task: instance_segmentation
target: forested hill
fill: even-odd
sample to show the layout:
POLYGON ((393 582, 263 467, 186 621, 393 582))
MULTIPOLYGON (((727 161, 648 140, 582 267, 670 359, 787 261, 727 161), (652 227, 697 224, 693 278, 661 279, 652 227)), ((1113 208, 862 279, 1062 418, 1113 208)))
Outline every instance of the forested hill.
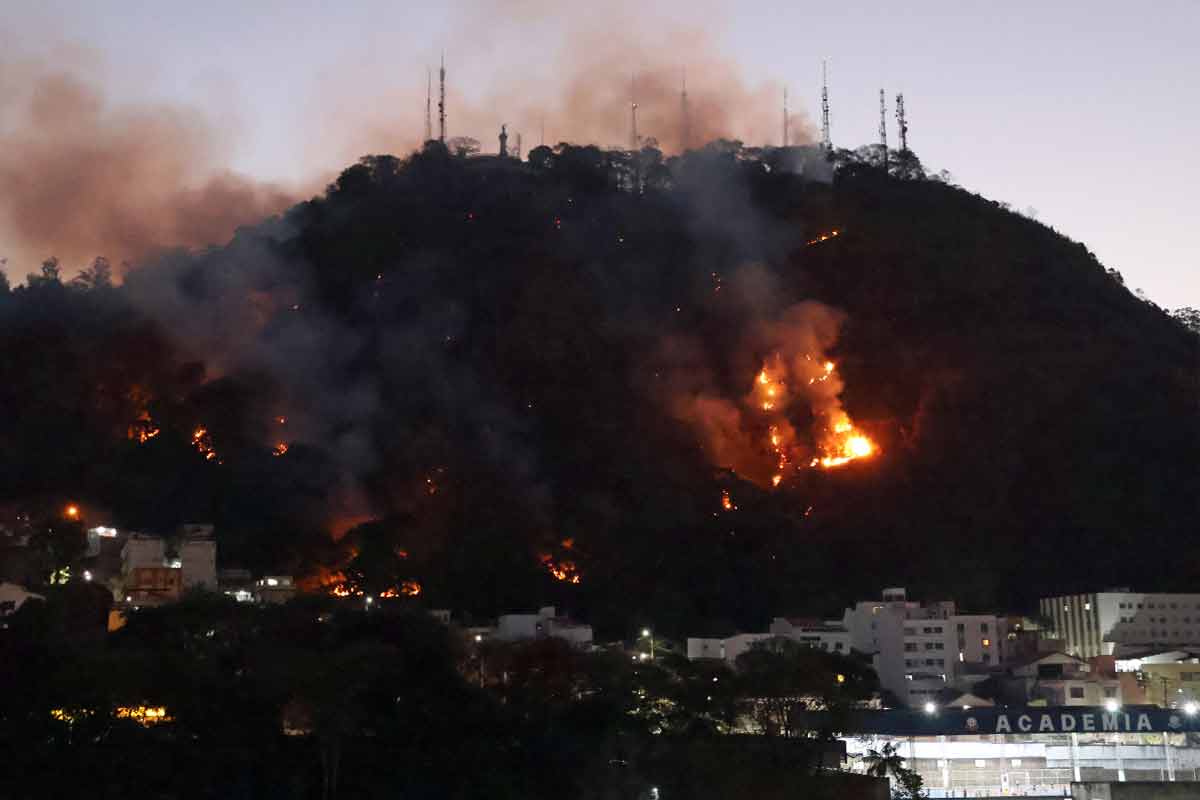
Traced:
POLYGON ((186 520, 215 522, 224 563, 326 576, 339 571, 365 586, 417 581, 422 603, 486 614, 556 602, 615 634, 647 619, 669 632, 762 628, 771 613, 836 612, 840 605, 893 584, 975 605, 1027 605, 1040 594, 1126 585, 1154 589, 1193 586, 1200 577, 1200 338, 1157 308, 1135 297, 1081 245, 981 197, 924 176, 914 157, 893 156, 891 175, 855 154, 839 153, 836 176, 812 149, 752 151, 723 142, 672 160, 576 147, 536 148, 527 161, 452 156, 435 144, 404 160, 373 156, 346 170, 326 193, 207 252, 169 254, 109 287, 103 266, 66 285, 53 269, 1 297, 0 486, 6 502, 44 520, 71 499, 123 525, 164 529, 186 520), (809 465, 823 454, 823 425, 842 411, 875 446, 870 455, 830 469, 809 465), (791 380, 777 383, 787 401, 763 413, 747 400, 777 357, 791 380), (828 379, 799 380, 805 359, 828 364, 828 379))

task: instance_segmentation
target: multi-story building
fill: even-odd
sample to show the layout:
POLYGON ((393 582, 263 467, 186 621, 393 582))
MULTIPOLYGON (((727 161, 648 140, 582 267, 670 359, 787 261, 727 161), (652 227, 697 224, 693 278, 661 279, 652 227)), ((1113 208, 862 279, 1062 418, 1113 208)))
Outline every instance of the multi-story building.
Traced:
POLYGON ((115 599, 136 605, 155 605, 177 600, 189 589, 218 590, 216 566, 216 542, 211 538, 212 526, 190 525, 184 527, 174 549, 163 537, 132 533, 121 549, 121 575, 114 590, 115 599))
POLYGON ((593 642, 593 632, 591 626, 573 620, 568 617, 558 615, 554 606, 540 608, 537 614, 511 614, 500 616, 493 637, 501 641, 516 641, 546 638, 560 638, 578 648, 589 648, 593 642))
POLYGON ((960 673, 973 672, 972 678, 977 679, 980 673, 999 666, 1004 661, 1004 644, 1007 632, 1006 618, 993 615, 959 614, 953 601, 921 603, 908 600, 904 588, 884 589, 881 601, 864 601, 847 610, 844 619, 855 649, 871 655, 881 686, 893 693, 898 701, 912 707, 921 707, 942 697, 946 688, 954 684, 960 673))
POLYGON ((775 617, 769 628, 770 634, 787 638, 802 644, 824 651, 848 655, 852 648, 852 635, 842 624, 819 620, 775 617))
POLYGON ((1124 703, 1120 681, 1115 674, 1083 659, 1063 653, 1052 653, 1042 655, 1026 663, 1012 666, 1010 678, 1006 679, 1008 696, 1014 703, 1041 704, 1053 706, 1102 706, 1108 703, 1124 703))
POLYGON ((1053 635, 1064 640, 1065 651, 1082 658, 1111 654, 1121 659, 1168 650, 1200 651, 1200 594, 1138 593, 1122 588, 1103 592, 1042 598, 1040 602, 1041 615, 1049 622, 1053 635))

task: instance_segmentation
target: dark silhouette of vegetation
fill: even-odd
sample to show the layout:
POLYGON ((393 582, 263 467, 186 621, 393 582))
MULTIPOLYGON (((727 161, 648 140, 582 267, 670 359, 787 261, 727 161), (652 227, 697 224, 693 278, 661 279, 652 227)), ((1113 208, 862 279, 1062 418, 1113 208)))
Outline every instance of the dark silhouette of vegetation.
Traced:
MULTIPOLYGON (((813 148, 757 149, 719 141, 678 158, 564 145, 534 148, 527 160, 457 156, 436 142, 406 158, 371 156, 345 170, 325 193, 206 252, 169 254, 112 287, 107 264, 98 260, 77 280, 65 280, 57 261, 0 297, 0 499, 15 508, 58 508, 70 500, 106 512, 120 526, 163 531, 185 521, 213 521, 223 564, 301 575, 350 561, 328 536, 374 518, 367 545, 393 561, 355 567, 373 585, 394 577, 420 582, 420 601, 482 617, 554 601, 593 623, 601 637, 627 636, 640 619, 670 636, 723 627, 762 630, 772 613, 831 613, 884 585, 907 584, 970 606, 1028 608, 1036 596, 1127 583, 1168 591, 1200 580, 1194 522, 1200 499, 1199 338, 1154 306, 1139 301, 1082 244, 926 173, 914 154, 893 154, 885 176, 873 151, 835 153, 836 174, 813 148), (800 300, 817 300, 846 313, 841 337, 831 352, 845 381, 844 406, 882 446, 879 457, 839 470, 804 470, 779 491, 765 491, 710 462, 697 431, 672 413, 672 400, 690 387, 668 380, 672 344, 687 341, 699 374, 730 398, 744 397, 763 356, 744 345, 749 332, 800 300), (543 555, 574 564, 580 581, 556 580, 543 555), (201 426, 213 446, 211 457, 192 441, 201 426), (721 490, 734 494, 737 511, 721 513, 721 490), (811 246, 807 243, 836 228, 840 236, 811 246), (138 425, 158 432, 140 442, 138 425)), ((793 424, 805 432, 812 420, 799 410, 793 424)))

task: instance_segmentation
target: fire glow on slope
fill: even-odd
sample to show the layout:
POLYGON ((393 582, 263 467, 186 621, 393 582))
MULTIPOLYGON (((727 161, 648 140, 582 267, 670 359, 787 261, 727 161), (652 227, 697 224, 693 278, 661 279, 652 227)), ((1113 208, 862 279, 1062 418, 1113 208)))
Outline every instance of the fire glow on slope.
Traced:
MULTIPOLYGON (((787 374, 782 357, 777 354, 763 366, 756 377, 752 395, 756 407, 768 417, 767 436, 767 448, 774 460, 774 472, 771 478, 772 488, 780 485, 794 461, 795 443, 794 431, 787 418, 788 388, 783 376, 787 374)), ((827 469, 842 466, 852 461, 872 457, 879 449, 867 435, 857 429, 847 413, 838 405, 832 405, 817 412, 819 428, 816 432, 816 453, 809 462, 810 467, 827 469)), ((801 362, 808 387, 824 383, 835 377, 836 364, 831 361, 817 361, 809 354, 805 354, 801 362)), ((793 368, 793 375, 799 370, 793 368)))

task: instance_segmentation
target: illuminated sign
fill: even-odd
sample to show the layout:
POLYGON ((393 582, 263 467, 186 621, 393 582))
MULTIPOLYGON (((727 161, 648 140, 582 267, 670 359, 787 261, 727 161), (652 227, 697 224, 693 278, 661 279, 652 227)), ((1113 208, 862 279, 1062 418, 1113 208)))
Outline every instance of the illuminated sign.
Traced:
POLYGON ((1200 714, 1188 714, 1183 710, 1144 706, 1127 706, 1111 711, 1102 707, 1022 707, 938 708, 930 712, 918 710, 858 711, 836 720, 821 712, 804 712, 797 714, 797 723, 815 728, 841 728, 845 733, 882 734, 913 736, 1023 734, 1189 732, 1200 733, 1200 714))

